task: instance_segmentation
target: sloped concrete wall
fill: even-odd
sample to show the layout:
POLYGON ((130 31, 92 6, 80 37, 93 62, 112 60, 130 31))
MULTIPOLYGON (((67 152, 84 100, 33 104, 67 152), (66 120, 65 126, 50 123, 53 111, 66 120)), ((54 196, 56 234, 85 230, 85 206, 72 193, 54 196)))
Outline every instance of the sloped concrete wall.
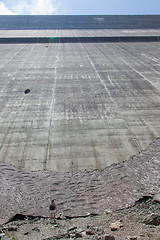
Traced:
POLYGON ((160 28, 160 15, 92 15, 88 15, 90 16, 84 15, 76 16, 70 15, 53 15, 33 16, 21 15, 23 16, 15 15, 6 16, 0 16, 0 29, 57 29, 147 29, 151 28, 152 29, 156 29, 160 28))
POLYGON ((69 171, 73 173, 84 170, 102 169, 109 165, 127 160, 132 155, 136 154, 144 149, 154 140, 160 136, 160 84, 159 80, 160 74, 159 61, 160 42, 138 43, 69 43, 37 44, 0 44, 0 99, 1 103, 0 124, 0 142, 1 146, 0 161, 12 164, 20 169, 37 170, 69 171), (30 93, 24 94, 26 89, 30 89, 30 93))

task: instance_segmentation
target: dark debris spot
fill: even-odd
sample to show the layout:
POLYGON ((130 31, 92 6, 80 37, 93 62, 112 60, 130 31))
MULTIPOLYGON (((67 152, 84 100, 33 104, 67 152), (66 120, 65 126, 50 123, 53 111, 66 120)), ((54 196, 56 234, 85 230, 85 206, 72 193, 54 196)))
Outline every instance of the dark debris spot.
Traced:
POLYGON ((137 201, 135 202, 141 203, 146 202, 152 199, 152 197, 150 196, 144 196, 137 201))
POLYGON ((27 89, 23 92, 26 94, 28 94, 30 91, 30 89, 27 89))

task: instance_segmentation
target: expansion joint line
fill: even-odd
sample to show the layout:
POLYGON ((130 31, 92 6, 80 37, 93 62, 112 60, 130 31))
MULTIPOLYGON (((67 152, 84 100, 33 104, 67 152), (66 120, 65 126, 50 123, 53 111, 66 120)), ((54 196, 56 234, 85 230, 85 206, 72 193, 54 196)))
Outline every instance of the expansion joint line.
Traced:
MULTIPOLYGON (((105 89, 111 100, 115 105, 118 110, 118 107, 116 103, 111 95, 111 94, 105 84, 97 70, 93 62, 86 51, 85 51, 87 56, 87 58, 95 72, 98 78, 105 89)), ((82 48, 85 50, 83 44, 81 43, 80 43, 82 48)), ((109 80, 110 80, 109 76, 108 79, 109 80)))
MULTIPOLYGON (((160 87, 155 84, 146 77, 141 73, 135 69, 135 68, 128 64, 125 60, 121 58, 122 63, 123 62, 131 69, 147 81, 157 90, 160 92, 160 87)), ((133 59, 135 59, 133 56, 121 47, 116 44, 114 45, 122 51, 126 53, 127 53, 127 55, 131 57, 133 59)), ((136 61, 142 64, 142 62, 138 60, 136 61)), ((156 72, 159 76, 160 73, 156 71, 156 72)))
POLYGON ((55 91, 57 79, 57 65, 59 58, 58 60, 59 52, 59 44, 57 44, 58 48, 57 54, 55 62, 55 66, 54 77, 55 75, 54 82, 54 87, 52 89, 51 102, 50 109, 50 113, 49 128, 48 138, 47 147, 46 159, 44 169, 46 169, 46 166, 48 162, 49 164, 50 148, 50 141, 51 131, 53 118, 55 103, 55 91))

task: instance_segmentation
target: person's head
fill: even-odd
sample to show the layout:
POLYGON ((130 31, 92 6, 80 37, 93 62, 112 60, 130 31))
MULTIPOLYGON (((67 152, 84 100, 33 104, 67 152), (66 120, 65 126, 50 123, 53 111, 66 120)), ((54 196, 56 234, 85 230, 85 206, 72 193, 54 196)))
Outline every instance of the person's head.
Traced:
POLYGON ((55 200, 52 200, 52 204, 54 201, 55 200))

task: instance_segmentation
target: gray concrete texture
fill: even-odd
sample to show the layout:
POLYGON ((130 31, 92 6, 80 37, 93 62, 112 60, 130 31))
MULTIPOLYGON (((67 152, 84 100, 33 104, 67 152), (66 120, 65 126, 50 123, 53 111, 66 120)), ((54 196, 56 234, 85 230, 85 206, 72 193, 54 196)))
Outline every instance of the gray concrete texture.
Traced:
MULTIPOLYGON (((160 135, 159 119, 160 115, 160 58, 159 54, 160 48, 160 42, 91 43, 62 43, 40 44, 0 44, 0 104, 1 108, 0 119, 0 161, 12 164, 18 168, 30 170, 47 170, 64 172, 68 171, 73 173, 85 170, 103 169, 107 166, 127 160, 131 156, 143 150, 160 135), (26 89, 30 89, 30 93, 24 94, 26 89)), ((19 31, 23 36, 35 34, 49 36, 48 30, 37 30, 33 33, 31 29, 19 31)), ((144 29, 134 29, 134 36, 138 35, 137 31, 146 33, 147 26, 145 22, 144 29)), ((58 37, 58 32, 64 36, 66 32, 73 34, 73 30, 56 30, 58 37)), ((12 32, 4 28, 0 33, 6 37, 12 32)), ((93 30, 93 35, 105 33, 107 28, 103 30, 93 30)), ((113 36, 119 36, 120 30, 113 29, 113 36)), ((159 26, 151 21, 152 32, 159 26)), ((87 30, 74 30, 83 36, 87 30)), ((18 30, 15 30, 11 33, 17 37, 18 30)), ((151 17, 159 20, 159 16, 151 17)), ((152 35, 149 29, 147 35, 152 35)), ((132 30, 122 29, 127 32, 132 30)))
POLYGON ((109 165, 123 161, 146 148, 154 140, 160 136, 159 120, 160 116, 160 84, 159 79, 160 75, 159 60, 160 43, 109 43, 93 44, 51 44, 47 46, 43 44, 27 45, 0 45, 0 55, 0 84, 1 116, 0 137, 1 147, 0 156, 1 162, 8 162, 17 167, 33 170, 75 171, 84 170, 102 169, 109 165), (25 89, 30 89, 30 93, 24 94, 25 89))
POLYGON ((0 38, 19 37, 100 37, 106 37, 123 36, 127 37, 134 36, 160 36, 160 29, 97 29, 70 29, 51 29, 45 30, 47 29, 37 30, 19 30, 21 29, 15 30, 1 30, 0 28, 0 38))
POLYGON ((72 15, 59 15, 37 16, 39 15, 33 16, 26 15, 21 16, 15 15, 6 16, 0 15, 0 29, 6 29, 4 30, 10 29, 14 30, 19 29, 48 29, 151 29, 160 29, 160 15, 87 15, 80 16, 72 15))

